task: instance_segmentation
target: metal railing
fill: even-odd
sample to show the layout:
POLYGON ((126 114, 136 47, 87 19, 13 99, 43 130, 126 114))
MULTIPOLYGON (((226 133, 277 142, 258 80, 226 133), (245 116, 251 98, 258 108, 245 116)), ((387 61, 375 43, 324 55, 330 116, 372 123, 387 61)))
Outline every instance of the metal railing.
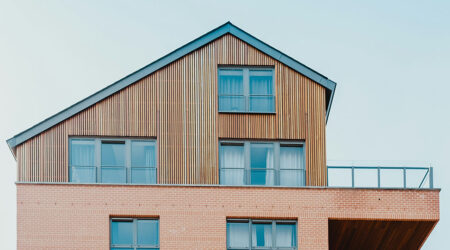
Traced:
POLYGON ((378 188, 414 188, 418 189, 423 188, 433 188, 433 167, 397 167, 375 166, 327 166, 327 182, 329 187, 350 187, 355 188, 359 187, 378 188))

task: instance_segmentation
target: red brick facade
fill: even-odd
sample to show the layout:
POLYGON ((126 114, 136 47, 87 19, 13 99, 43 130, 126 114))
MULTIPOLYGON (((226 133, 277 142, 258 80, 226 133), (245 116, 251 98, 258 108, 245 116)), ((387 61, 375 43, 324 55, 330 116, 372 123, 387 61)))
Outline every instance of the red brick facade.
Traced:
POLYGON ((241 187, 207 186, 157 186, 50 184, 29 184, 17 183, 17 207, 18 249, 109 249, 109 218, 116 216, 139 217, 160 217, 160 249, 226 249, 226 218, 285 218, 298 220, 298 249, 328 249, 328 218, 404 220, 439 220, 439 190, 362 189, 311 188, 241 187))

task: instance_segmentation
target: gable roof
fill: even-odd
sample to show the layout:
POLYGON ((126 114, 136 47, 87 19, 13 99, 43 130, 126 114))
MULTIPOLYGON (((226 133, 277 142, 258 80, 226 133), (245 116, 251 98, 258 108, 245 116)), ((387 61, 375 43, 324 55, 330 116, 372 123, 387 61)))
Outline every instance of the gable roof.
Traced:
POLYGON ((14 148, 18 145, 61 122, 102 100, 134 83, 143 78, 169 64, 226 34, 231 34, 259 50, 319 84, 326 89, 326 103, 327 107, 326 116, 327 121, 336 87, 336 83, 330 80, 324 76, 292 58, 263 42, 229 22, 227 22, 196 39, 142 68, 97 92, 52 116, 7 140, 7 143, 14 155, 14 148))

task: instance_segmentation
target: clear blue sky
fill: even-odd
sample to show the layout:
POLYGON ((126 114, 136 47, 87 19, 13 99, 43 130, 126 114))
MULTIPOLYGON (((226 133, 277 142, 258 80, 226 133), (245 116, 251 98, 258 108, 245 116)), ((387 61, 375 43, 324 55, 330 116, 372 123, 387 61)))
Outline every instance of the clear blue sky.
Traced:
POLYGON ((0 193, 2 200, 0 207, 0 241, 5 249, 15 249, 16 212, 15 199, 16 164, 4 140, 39 122, 225 22, 230 21, 255 36, 337 82, 338 86, 327 127, 327 158, 335 160, 385 160, 403 162, 430 162, 435 168, 435 185, 441 188, 441 219, 423 249, 444 249, 448 247, 448 233, 450 229, 450 107, 449 103, 450 85, 448 74, 450 67, 450 1, 357 1, 321 1, 317 3, 297 1, 278 1, 274 3, 267 1, 171 1, 46 1, 0 0, 0 118, 0 154, 2 173, 0 177, 0 193))

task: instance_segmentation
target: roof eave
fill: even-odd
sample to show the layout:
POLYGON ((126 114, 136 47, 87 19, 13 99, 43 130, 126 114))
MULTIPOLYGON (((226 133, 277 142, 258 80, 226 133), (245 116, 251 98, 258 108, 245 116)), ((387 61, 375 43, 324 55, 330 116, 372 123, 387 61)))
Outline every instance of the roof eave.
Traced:
POLYGON ((330 96, 330 98, 327 105, 326 116, 326 123, 328 122, 328 118, 330 113, 331 108, 334 97, 335 92, 337 84, 334 82, 330 80, 327 81, 331 88, 327 90, 331 91, 330 96))

